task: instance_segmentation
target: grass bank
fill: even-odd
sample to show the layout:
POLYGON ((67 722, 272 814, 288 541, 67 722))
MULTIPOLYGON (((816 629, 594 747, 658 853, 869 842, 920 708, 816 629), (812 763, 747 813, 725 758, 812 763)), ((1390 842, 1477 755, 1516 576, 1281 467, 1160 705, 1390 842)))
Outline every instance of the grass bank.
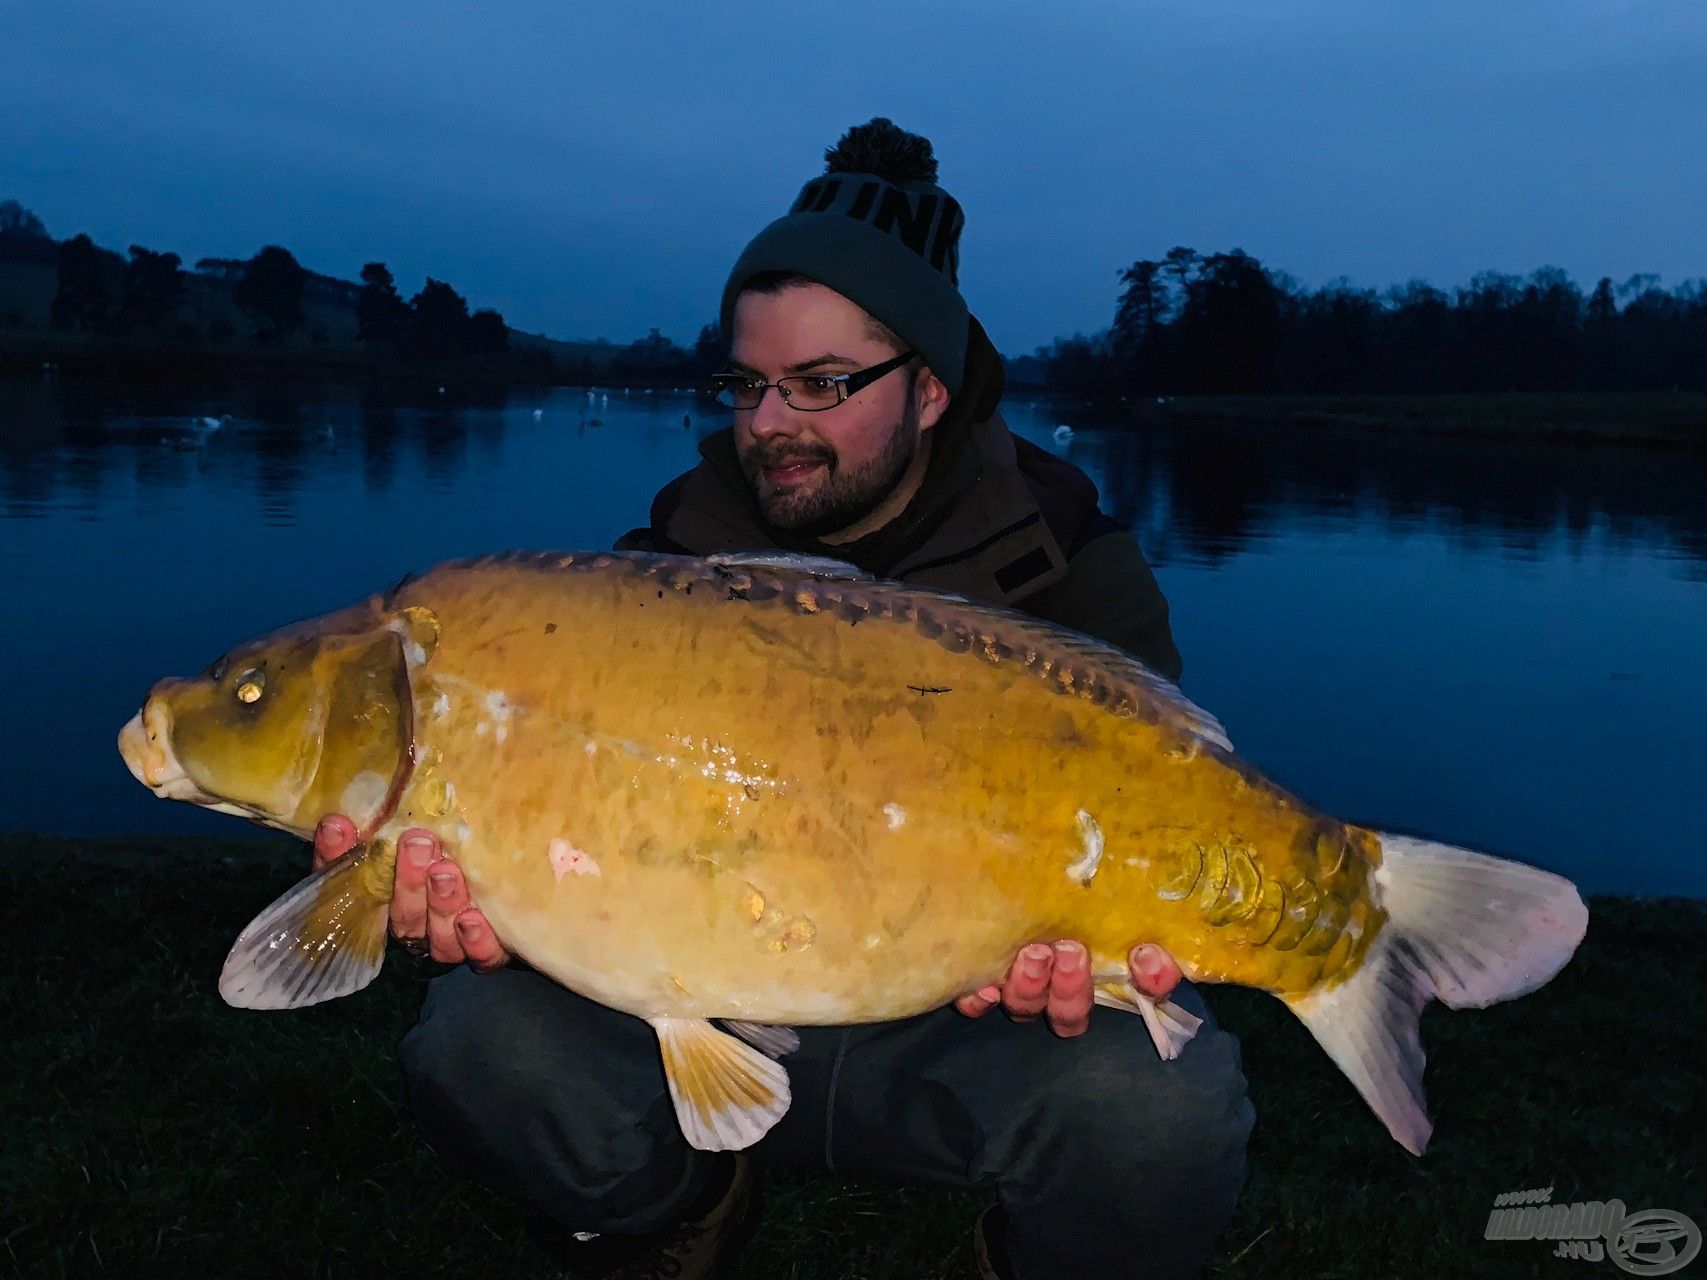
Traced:
POLYGON ((1707 450, 1707 394, 1681 393, 1549 393, 1488 395, 1171 397, 1143 407, 1143 418, 1187 425, 1198 423, 1265 423, 1298 428, 1358 428, 1447 436, 1494 437, 1633 444, 1707 450))
MULTIPOLYGON (((417 1139, 404 1107, 394 1052, 436 967, 393 953, 376 985, 353 999, 286 1014, 240 1013, 220 1003, 213 980, 234 933, 301 870, 298 850, 258 841, 85 841, 0 835, 11 908, 10 973, 0 992, 0 1119, 0 1270, 35 1277, 180 1273, 222 1276, 557 1275, 525 1242, 519 1213, 447 1171, 417 1139)), ((1707 903, 1596 899, 1588 940, 1568 971, 1537 996, 1486 1011, 1429 1013, 1424 1028, 1437 1137, 1428 1157, 1416 1161, 1392 1143, 1302 1028, 1274 1000, 1237 989, 1211 993, 1220 1016, 1240 1033, 1258 1116, 1246 1193, 1211 1270, 1212 1276, 1407 1277, 1613 1274, 1613 1267, 1554 1261, 1549 1244, 1482 1239, 1492 1199, 1501 1192, 1551 1185, 1555 1201, 1622 1198, 1631 1209, 1677 1209, 1706 1225, 1699 1131, 1707 1061, 1707 903)), ((968 1231, 986 1197, 897 1188, 818 1175, 779 1173, 769 1181, 768 1214, 738 1274, 751 1280, 933 1280, 972 1275, 968 1231)))

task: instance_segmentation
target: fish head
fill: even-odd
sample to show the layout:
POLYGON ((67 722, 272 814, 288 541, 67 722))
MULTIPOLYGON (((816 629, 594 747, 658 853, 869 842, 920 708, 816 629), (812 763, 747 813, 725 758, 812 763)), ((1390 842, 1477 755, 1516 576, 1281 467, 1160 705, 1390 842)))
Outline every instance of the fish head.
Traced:
POLYGON ((413 729, 405 633, 366 614, 353 617, 348 612, 279 630, 230 650, 196 677, 162 679, 119 735, 119 749, 132 773, 157 795, 239 815, 309 838, 320 817, 337 811, 348 815, 365 834, 386 816, 407 776, 412 757, 413 729))

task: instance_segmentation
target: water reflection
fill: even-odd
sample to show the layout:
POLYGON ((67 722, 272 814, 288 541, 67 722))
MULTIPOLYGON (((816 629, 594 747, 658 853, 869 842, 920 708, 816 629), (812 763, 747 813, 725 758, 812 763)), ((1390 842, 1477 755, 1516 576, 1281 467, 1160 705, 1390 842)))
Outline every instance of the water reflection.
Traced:
POLYGON ((488 465, 500 450, 505 418, 503 397, 477 402, 409 404, 393 397, 347 391, 254 386, 221 397, 189 402, 156 389, 45 382, 0 388, 0 412, 12 426, 0 443, 0 514, 12 519, 39 517, 56 510, 95 510, 105 495, 130 486, 149 494, 212 487, 255 494, 263 521, 284 526, 296 522, 301 502, 329 472, 357 467, 369 492, 385 492, 397 484, 399 458, 415 459, 432 490, 447 493, 468 467, 488 465))
MULTIPOLYGON (((1692 575, 1701 576, 1707 556, 1707 455, 1638 447, 1452 438, 1319 428, 1277 427, 1256 423, 1163 429, 1076 432, 1066 453, 1098 477, 1108 510, 1136 530, 1153 560, 1214 564, 1297 524, 1301 514, 1320 522, 1379 523, 1398 533, 1426 526, 1443 530, 1463 548, 1532 557, 1559 546, 1569 553, 1595 541, 1617 546, 1661 545, 1692 575)), ((1042 444, 1045 406, 1022 406, 1013 417, 1042 444)))
MULTIPOLYGON (((1460 546, 1518 557, 1579 550, 1589 544, 1661 546, 1693 577, 1707 561, 1707 466, 1700 455, 1641 448, 1477 440, 1254 424, 1103 430, 1082 421, 1066 446, 1052 440, 1055 416, 1047 404, 1021 402, 1008 410, 1015 429, 1076 460, 1100 482, 1105 508, 1136 530, 1155 563, 1215 564, 1306 520, 1444 530, 1460 546)), ((409 484, 450 495, 463 474, 498 464, 507 423, 548 403, 555 427, 585 436, 600 412, 621 421, 628 443, 675 450, 658 472, 683 459, 679 414, 707 408, 689 400, 617 394, 617 408, 588 401, 582 391, 399 394, 260 383, 189 401, 178 388, 42 381, 0 386, 0 514, 22 520, 58 511, 96 519, 103 500, 122 485, 150 495, 211 486, 255 495, 265 522, 285 526, 302 518, 301 504, 330 472, 356 470, 367 493, 384 494, 400 484, 400 465, 408 459, 409 484)))

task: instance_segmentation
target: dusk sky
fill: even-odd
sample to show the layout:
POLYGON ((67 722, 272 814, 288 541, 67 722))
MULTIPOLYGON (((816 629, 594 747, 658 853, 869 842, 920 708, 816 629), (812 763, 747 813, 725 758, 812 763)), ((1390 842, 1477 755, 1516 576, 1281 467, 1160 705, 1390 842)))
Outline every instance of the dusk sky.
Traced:
POLYGON ((1583 283, 1653 271, 1669 286, 1707 274, 1707 5, 1633 0, 1434 3, 1183 0, 1176 3, 867 3, 856 6, 514 3, 28 3, 0 0, 0 193, 36 211, 57 238, 85 231, 121 253, 132 242, 184 255, 247 257, 265 242, 287 245, 309 268, 354 279, 365 260, 387 261, 407 295, 432 273, 525 330, 627 341, 655 325, 684 342, 713 316, 723 277, 746 239, 785 208, 843 129, 880 113, 934 140, 944 185, 966 207, 962 291, 1007 353, 1109 323, 1123 265, 1185 243, 1204 252, 1239 247, 1304 282, 1464 284, 1476 271, 1562 266, 1583 283))

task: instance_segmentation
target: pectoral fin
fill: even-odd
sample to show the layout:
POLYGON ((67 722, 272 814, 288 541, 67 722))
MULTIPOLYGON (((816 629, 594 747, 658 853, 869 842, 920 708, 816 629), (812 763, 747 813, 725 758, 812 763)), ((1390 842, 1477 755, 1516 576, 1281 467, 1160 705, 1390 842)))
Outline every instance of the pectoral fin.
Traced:
POLYGON ((223 999, 234 1007, 264 1009, 293 1008, 319 1003, 362 989, 377 975, 383 963, 391 885, 391 864, 370 847, 349 853, 294 886, 252 921, 239 936, 226 959, 218 986, 223 999))
POLYGON ((650 1020, 659 1037, 667 1081, 683 1133, 695 1148, 713 1151, 743 1149, 758 1141, 785 1113, 791 1100, 786 1070, 763 1053, 701 1019, 659 1018, 650 1020))
POLYGON ((1129 982, 1109 981, 1096 984, 1094 995, 1095 1003, 1139 1014, 1143 1019, 1161 1058, 1167 1061, 1174 1060, 1202 1026, 1202 1020, 1172 1001, 1159 1002, 1139 992, 1129 982))

